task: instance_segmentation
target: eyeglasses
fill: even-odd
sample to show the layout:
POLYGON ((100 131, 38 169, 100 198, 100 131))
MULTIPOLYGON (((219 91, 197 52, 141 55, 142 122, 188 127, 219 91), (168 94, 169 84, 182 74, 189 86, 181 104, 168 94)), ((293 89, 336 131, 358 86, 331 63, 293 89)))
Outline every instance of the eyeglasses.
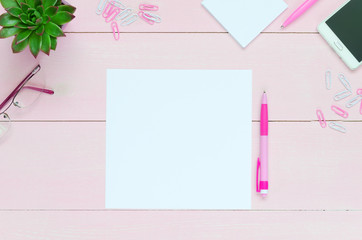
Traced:
POLYGON ((54 94, 54 91, 45 88, 45 81, 44 77, 37 75, 41 68, 38 64, 20 83, 0 105, 0 138, 4 136, 8 131, 11 125, 11 120, 9 116, 6 112, 12 105, 19 108, 25 108, 35 102, 39 97, 41 93, 52 95, 54 94))

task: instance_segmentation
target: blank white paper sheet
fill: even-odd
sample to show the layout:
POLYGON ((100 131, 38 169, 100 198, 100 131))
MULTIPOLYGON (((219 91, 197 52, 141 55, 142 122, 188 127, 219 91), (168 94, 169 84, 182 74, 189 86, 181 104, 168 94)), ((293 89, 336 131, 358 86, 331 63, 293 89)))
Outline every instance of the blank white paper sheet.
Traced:
POLYGON ((252 114, 252 72, 248 70, 129 70, 113 69, 107 71, 107 108, 106 131, 106 208, 127 209, 251 209, 251 149, 252 137, 251 132, 252 114))
POLYGON ((244 48, 252 41, 269 25, 287 8, 287 4, 282 0, 204 0, 202 4, 219 22, 234 38, 244 48))

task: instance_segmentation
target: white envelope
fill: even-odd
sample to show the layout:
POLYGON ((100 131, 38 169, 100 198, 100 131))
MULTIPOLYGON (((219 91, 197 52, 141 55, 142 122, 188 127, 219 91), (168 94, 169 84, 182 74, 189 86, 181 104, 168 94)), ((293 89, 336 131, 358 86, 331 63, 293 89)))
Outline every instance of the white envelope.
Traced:
POLYGON ((283 0, 204 0, 202 4, 219 22, 234 38, 244 48, 253 40, 288 7, 283 0))

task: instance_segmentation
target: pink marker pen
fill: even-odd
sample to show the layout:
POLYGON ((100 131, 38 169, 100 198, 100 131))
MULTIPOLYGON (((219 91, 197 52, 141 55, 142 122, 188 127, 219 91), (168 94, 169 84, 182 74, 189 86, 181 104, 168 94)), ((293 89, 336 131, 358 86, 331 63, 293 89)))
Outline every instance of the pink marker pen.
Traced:
POLYGON ((312 6, 319 0, 306 0, 298 9, 294 11, 282 25, 281 28, 283 28, 287 27, 287 26, 298 18, 312 6))
POLYGON ((263 198, 267 195, 268 191, 268 113, 267 96, 265 92, 264 93, 262 99, 261 111, 260 128, 260 156, 258 159, 257 165, 256 180, 256 191, 262 194, 263 198), (259 178, 259 173, 260 175, 260 181, 259 178))

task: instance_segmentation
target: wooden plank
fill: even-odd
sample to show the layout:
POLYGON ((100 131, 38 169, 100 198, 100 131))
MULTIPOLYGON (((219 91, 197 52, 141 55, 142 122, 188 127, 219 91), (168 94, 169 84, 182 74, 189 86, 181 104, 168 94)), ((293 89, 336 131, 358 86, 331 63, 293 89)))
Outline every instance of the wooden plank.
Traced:
MULTIPOLYGON (((121 32, 226 32, 222 26, 203 8, 201 4, 202 0, 189 0, 177 2, 177 6, 173 1, 162 0, 152 1, 161 8, 157 13, 161 16, 162 20, 161 24, 150 25, 140 19, 131 25, 119 28, 121 32)), ((320 23, 331 14, 341 5, 345 2, 344 0, 324 1, 320 1, 303 16, 283 31, 279 28, 283 22, 301 3, 299 0, 285 0, 289 7, 286 11, 279 16, 264 32, 316 32, 317 26, 320 23)), ((68 32, 112 32, 110 25, 105 23, 104 19, 95 13, 100 0, 82 0, 74 1, 68 1, 77 7, 76 17, 64 30, 68 32)), ((137 12, 138 5, 143 2, 138 1, 124 0, 123 3, 137 12)), ((0 13, 5 12, 1 7, 0 13)))
MULTIPOLYGON (((162 23, 151 26, 142 20, 139 20, 129 26, 121 27, 120 32, 227 32, 201 4, 202 0, 195 1, 193 0, 178 2, 176 7, 174 2, 165 0, 160 0, 153 2, 161 8, 157 13, 162 17, 162 23)), ((99 1, 95 0, 91 2, 84 0, 82 1, 77 1, 76 5, 78 6, 77 17, 72 24, 67 27, 66 31, 73 32, 111 32, 110 25, 105 23, 102 17, 95 14, 99 1)), ((336 1, 321 2, 316 4, 307 14, 287 28, 282 32, 316 32, 317 25, 336 10, 340 5, 344 3, 344 0, 334 0, 336 1)), ((283 22, 301 3, 297 0, 285 0, 289 7, 286 11, 279 16, 264 32, 281 32, 280 26, 283 22)), ((141 2, 126 0, 122 2, 133 9, 137 12, 138 6, 141 2)))
MULTIPOLYGON (((352 73, 318 34, 263 34, 244 51, 228 34, 122 34, 119 42, 114 41, 111 34, 68 34, 68 38, 59 40, 59 49, 49 57, 42 55, 39 59, 43 67, 43 72, 46 76, 47 82, 57 93, 53 96, 42 96, 35 106, 24 112, 17 109, 9 111, 13 119, 20 120, 106 120, 106 68, 157 69, 253 69, 253 119, 258 121, 261 95, 265 89, 269 94, 270 110, 270 120, 316 120, 315 109, 319 108, 323 109, 327 119, 343 120, 330 110, 331 104, 343 105, 334 101, 332 96, 344 89, 336 77, 340 73, 344 73, 350 80, 354 89, 361 88, 362 67, 352 73), (324 76, 327 69, 331 70, 333 74, 333 88, 330 92, 326 90, 324 76)), ((10 40, 4 40, 5 44, 0 45, 0 50, 6 57, 0 59, 0 66, 7 66, 2 68, 3 74, 0 83, 4 88, 2 98, 18 83, 13 75, 20 79, 19 71, 25 76, 24 66, 29 66, 35 64, 29 53, 22 53, 14 56, 8 46, 10 40)), ((358 113, 359 107, 355 107, 350 110, 350 120, 362 120, 362 115, 358 113)))
POLYGON ((102 208, 104 204, 105 166, 105 123, 64 123, 60 122, 46 123, 13 123, 11 130, 5 139, 1 139, 1 152, 0 185, 3 192, 0 202, 0 208, 14 209, 19 208, 102 208))
MULTIPOLYGON (((13 123, 12 131, 1 143, 2 152, 0 174, 0 188, 4 193, 0 199, 0 209, 104 209, 105 196, 105 122, 96 123, 28 122, 13 123)), ((262 199, 254 193, 255 185, 255 165, 259 152, 259 128, 258 123, 253 123, 253 150, 252 205, 253 209, 362 209, 362 197, 360 149, 362 123, 345 123, 349 133, 344 135, 329 129, 321 129, 317 123, 270 123, 270 196, 266 199, 262 199)))
POLYGON ((345 239, 358 240, 362 233, 361 224, 362 212, 231 212, 200 212, 136 211, 132 212, 124 211, 15 211, 6 211, 0 213, 0 233, 3 238, 8 240, 41 239, 64 240, 62 239, 94 240, 98 239, 117 240, 155 239, 162 240, 176 239, 181 240, 222 240, 227 239, 231 240, 248 239, 258 240, 269 239, 288 240, 292 238, 296 240, 303 240, 307 239, 314 240, 326 239, 333 240, 345 239))

